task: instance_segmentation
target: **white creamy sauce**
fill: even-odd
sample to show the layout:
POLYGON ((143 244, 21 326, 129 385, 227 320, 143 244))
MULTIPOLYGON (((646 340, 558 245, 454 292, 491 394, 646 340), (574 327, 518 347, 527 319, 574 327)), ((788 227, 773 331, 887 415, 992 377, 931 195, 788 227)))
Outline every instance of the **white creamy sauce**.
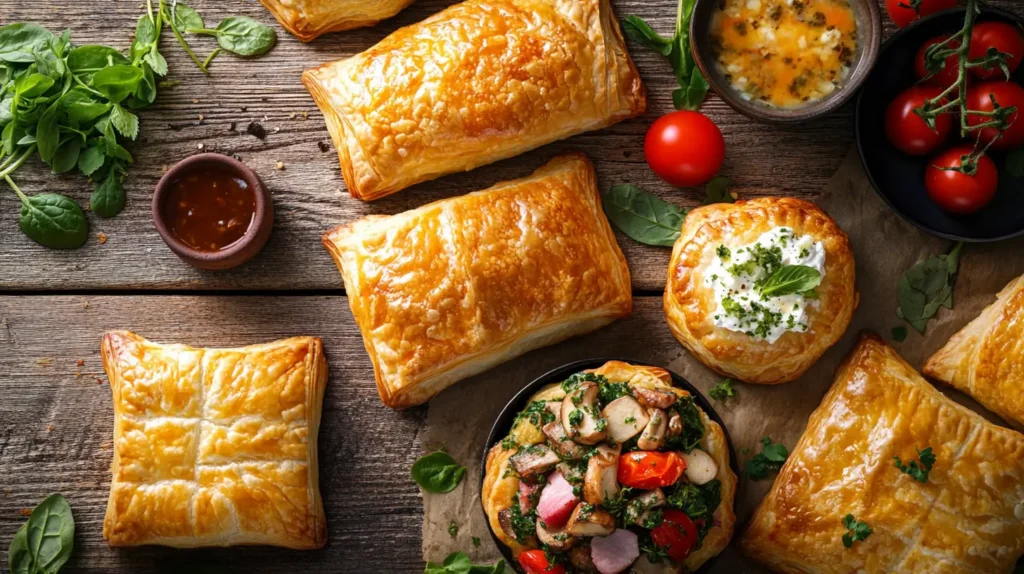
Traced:
POLYGON ((792 228, 776 227, 761 235, 752 245, 718 246, 714 260, 705 272, 704 283, 713 289, 716 307, 712 317, 715 326, 746 333, 753 338, 774 343, 787 331, 806 332, 809 328, 809 309, 817 308, 818 303, 813 294, 798 293, 767 297, 758 290, 758 282, 767 279, 769 272, 761 263, 767 259, 782 265, 804 265, 815 269, 825 278, 825 247, 808 235, 795 236, 792 228))

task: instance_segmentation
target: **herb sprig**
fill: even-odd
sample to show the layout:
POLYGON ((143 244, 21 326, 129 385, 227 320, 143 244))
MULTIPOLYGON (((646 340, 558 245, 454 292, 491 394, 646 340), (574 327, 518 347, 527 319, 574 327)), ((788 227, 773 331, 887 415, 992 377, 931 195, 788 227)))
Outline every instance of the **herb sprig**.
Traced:
POLYGON ((697 66, 690 48, 689 33, 689 25, 696 0, 679 0, 675 33, 670 39, 659 35, 645 20, 631 14, 623 19, 623 30, 627 36, 668 58, 679 86, 673 93, 673 102, 677 110, 697 110, 706 97, 710 85, 697 66))
POLYGON ((428 562, 425 567, 424 574, 502 574, 505 570, 505 564, 503 559, 492 565, 481 565, 473 564, 471 559, 464 552, 454 552, 446 557, 441 564, 432 563, 428 562))
POLYGON ((844 547, 851 548, 855 542, 867 539, 873 532, 869 525, 865 522, 856 520, 852 514, 847 514, 842 521, 843 526, 847 529, 847 533, 843 534, 842 539, 844 547))
POLYGON ((733 386, 734 382, 731 378, 725 378, 709 390, 709 395, 714 399, 721 402, 726 402, 729 398, 737 397, 737 392, 733 386))
POLYGON ((918 331, 923 334, 927 328, 927 323, 938 311, 940 307, 953 308, 953 290, 963 243, 957 243, 948 254, 936 255, 916 264, 906 271, 899 281, 898 290, 898 303, 897 316, 905 320, 918 331))
POLYGON ((762 452, 754 455, 745 465, 745 471, 748 477, 754 480, 760 480, 767 477, 770 472, 775 471, 779 471, 789 455, 788 449, 782 443, 773 443, 769 436, 764 436, 761 441, 762 447, 762 452))
MULTIPOLYGON (((665 201, 635 185, 629 184, 614 185, 607 193, 602 193, 602 201, 605 212, 612 224, 630 238, 641 243, 654 246, 671 247, 678 238, 688 210, 665 201)), ((735 197, 728 192, 729 180, 722 176, 716 176, 706 185, 706 198, 701 205, 708 205, 714 203, 735 203, 735 197)))
POLYGON ((931 447, 926 447, 923 451, 915 447, 920 461, 911 460, 905 465, 898 455, 893 457, 895 466, 902 472, 910 476, 915 480, 922 483, 926 483, 935 462, 936 458, 931 447))

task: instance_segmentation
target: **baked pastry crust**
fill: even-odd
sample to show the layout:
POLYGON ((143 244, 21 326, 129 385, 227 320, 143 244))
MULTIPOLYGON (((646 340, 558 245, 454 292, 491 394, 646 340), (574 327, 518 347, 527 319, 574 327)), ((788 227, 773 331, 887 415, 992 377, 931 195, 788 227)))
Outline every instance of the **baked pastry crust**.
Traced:
POLYGON ((473 169, 582 132, 599 129, 645 112, 646 98, 642 81, 628 53, 609 0, 468 0, 394 33, 362 54, 305 71, 303 80, 326 119, 351 196, 370 201, 445 174, 473 169))
POLYGON ((811 417, 805 431, 741 539, 741 550, 779 572, 849 573, 926 572, 937 573, 1010 572, 1024 548, 1024 435, 992 424, 938 392, 875 334, 866 334, 838 371, 835 383, 811 417), (894 466, 894 455, 905 461, 917 459, 916 448, 932 447, 936 460, 925 484, 918 482, 894 466), (867 523, 874 533, 846 549, 840 539, 846 531, 841 521, 848 513, 867 523))
POLYGON ((928 360, 923 370, 924 374, 952 386, 969 395, 986 407, 1019 427, 1024 427, 1024 275, 1009 283, 997 296, 997 300, 947 342, 945 346, 928 360))
POLYGON ((687 215, 671 257, 664 300, 664 309, 671 332, 696 358, 713 370, 749 383, 778 384, 796 379, 815 363, 845 332, 860 299, 855 284, 855 262, 847 235, 826 213, 812 203, 792 198, 760 198, 731 204, 714 204, 694 209, 687 215), (825 250, 825 274, 821 284, 816 290, 819 296, 817 307, 809 307, 810 324, 806 332, 788 331, 773 343, 752 338, 744 333, 716 326, 712 316, 716 308, 714 289, 704 284, 704 272, 714 260, 717 246, 723 245, 733 248, 754 243, 763 233, 780 226, 791 227, 796 235, 808 235, 821 242, 825 250))
POLYGON ((395 216, 370 216, 325 233, 323 241, 341 271, 351 308, 372 361, 381 399, 388 407, 403 408, 419 404, 458 381, 524 353, 593 330, 632 312, 629 270, 601 207, 593 166, 585 156, 576 154, 557 157, 527 178, 498 184, 487 190, 436 202, 395 216))
POLYGON ((114 453, 111 490, 103 526, 104 537, 111 546, 160 545, 182 548, 250 544, 272 545, 300 549, 320 548, 326 541, 325 516, 318 486, 317 459, 317 436, 327 369, 320 338, 299 337, 236 349, 208 349, 156 344, 128 331, 107 332, 102 341, 102 357, 114 396, 114 453))
POLYGON ((261 0, 262 4, 275 16, 281 25, 300 40, 306 42, 313 40, 321 34, 374 25, 382 20, 392 17, 411 4, 413 0, 261 0))
MULTIPOLYGON (((701 547, 690 554, 679 571, 694 572, 708 560, 717 555, 728 546, 734 532, 736 517, 733 508, 738 479, 731 469, 728 444, 723 429, 713 421, 697 405, 706 433, 699 446, 712 456, 718 467, 717 479, 721 481, 722 501, 714 515, 715 526, 708 531, 701 547)), ((499 512, 512 506, 519 489, 519 477, 513 472, 507 472, 510 459, 517 451, 513 449, 505 450, 499 442, 488 451, 481 495, 481 500, 492 531, 497 538, 517 555, 528 549, 507 535, 499 522, 499 512)), ((586 371, 604 376, 613 382, 627 382, 632 386, 670 391, 681 397, 690 396, 687 391, 673 386, 669 371, 655 367, 635 365, 619 361, 610 361, 600 367, 586 371)), ((515 429, 516 443, 524 446, 542 443, 547 439, 542 431, 527 419, 515 429)), ((566 396, 559 382, 545 386, 526 402, 560 400, 566 396)), ((665 567, 666 574, 675 570, 665 567)))

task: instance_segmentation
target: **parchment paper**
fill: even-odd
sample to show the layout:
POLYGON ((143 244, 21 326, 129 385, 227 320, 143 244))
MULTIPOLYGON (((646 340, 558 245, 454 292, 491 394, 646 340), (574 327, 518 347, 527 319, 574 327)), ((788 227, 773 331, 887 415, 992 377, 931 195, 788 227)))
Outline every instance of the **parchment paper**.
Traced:
MULTIPOLYGON (((900 218, 876 195, 863 171, 857 152, 852 150, 818 202, 849 235, 856 258, 860 305, 845 336, 799 380, 776 386, 738 385, 739 396, 725 404, 713 403, 726 424, 741 465, 760 449, 758 441, 767 434, 791 448, 797 442, 809 417, 831 385, 836 368, 854 346, 861 330, 873 330, 887 339, 908 362, 918 368, 957 331, 994 300, 997 292, 1009 281, 1024 272, 1024 240, 1012 240, 991 244, 969 244, 962 249, 960 270, 954 290, 954 310, 941 310, 922 336, 896 316, 898 278, 916 261, 948 250, 953 243, 926 234, 900 218), (904 325, 910 334, 902 344, 891 341, 891 328, 904 325), (749 454, 740 454, 742 448, 750 448, 749 454)), ((450 389, 431 402, 422 442, 428 449, 444 443, 448 451, 469 469, 465 480, 455 492, 444 495, 424 495, 423 551, 425 560, 440 561, 450 552, 461 550, 481 561, 495 561, 501 556, 489 536, 488 526, 479 501, 480 456, 494 419, 513 394, 531 380, 547 371, 518 364, 496 368, 493 377, 505 383, 500 386, 484 374, 450 389), (453 519, 461 529, 454 539, 446 530, 453 519), (480 537, 481 545, 475 548, 470 537, 480 537)), ((662 365, 686 378, 705 393, 722 378, 701 365, 680 347, 680 353, 662 365)), ((739 522, 734 540, 743 532, 743 526, 772 484, 771 478, 756 482, 741 477, 736 503, 739 522)), ((758 573, 767 571, 741 556, 731 545, 708 573, 758 573)), ((1000 424, 1006 424, 962 394, 940 386, 947 395, 1000 424)), ((614 355, 615 349, 595 348, 592 356, 614 355)))

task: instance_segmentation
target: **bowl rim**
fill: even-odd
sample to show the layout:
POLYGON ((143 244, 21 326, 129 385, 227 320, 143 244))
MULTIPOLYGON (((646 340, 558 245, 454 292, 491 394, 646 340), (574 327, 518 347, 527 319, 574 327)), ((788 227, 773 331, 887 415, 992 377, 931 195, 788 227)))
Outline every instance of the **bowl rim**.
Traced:
MULTIPOLYGON (((812 121, 829 115, 851 100, 871 74, 879 54, 883 32, 880 7, 876 0, 850 0, 851 5, 856 5, 867 12, 867 34, 858 28, 858 33, 866 42, 846 84, 840 87, 836 95, 804 107, 785 110, 754 105, 734 94, 728 86, 723 86, 711 72, 710 66, 700 48, 697 38, 702 38, 697 27, 711 24, 692 16, 689 26, 689 44, 695 63, 715 93, 734 110, 753 120, 772 125, 792 125, 812 121)), ((697 0, 693 10, 694 16, 703 13, 703 5, 709 5, 720 0, 697 0)), ((708 9, 708 18, 713 16, 713 9, 708 9)))
MULTIPOLYGON (((157 183, 152 200, 152 215, 157 232, 172 251, 181 258, 204 263, 225 262, 237 257, 266 235, 263 230, 267 222, 268 213, 272 213, 272 203, 267 190, 254 170, 235 158, 219 153, 207 152, 190 156, 178 162, 167 171, 157 183), (228 248, 214 252, 200 251, 187 245, 174 236, 166 221, 163 204, 173 181, 189 172, 211 166, 225 167, 247 183, 255 198, 255 209, 252 221, 243 236, 228 248)), ((241 264, 256 252, 236 263, 241 264)))
MULTIPOLYGON (((670 369, 645 361, 616 356, 578 360, 556 367, 537 377, 527 384, 513 396, 501 411, 491 428, 483 448, 480 463, 480 477, 477 487, 477 494, 481 493, 486 474, 486 460, 491 449, 509 431, 515 416, 525 406, 525 402, 540 388, 549 384, 563 381, 572 374, 587 369, 596 368, 610 361, 622 361, 632 365, 662 368, 670 374, 673 386, 686 390, 693 396, 696 403, 707 416, 721 427, 726 441, 732 471, 739 477, 740 473, 731 437, 723 420, 704 395, 690 382, 670 369)), ((512 570, 518 572, 519 568, 510 549, 498 539, 490 525, 484 505, 484 500, 480 496, 480 508, 484 515, 489 535, 512 570)), ((721 552, 706 561, 696 572, 705 571, 717 561, 721 552)), ((732 503, 735 510, 735 496, 732 503)))
MULTIPOLYGON (((917 228, 933 236, 949 240, 967 243, 987 243, 1001 241, 1024 235, 1024 227, 1016 231, 1001 236, 981 238, 964 236, 935 230, 916 220, 896 207, 886 194, 882 192, 865 158, 863 135, 862 120, 866 120, 864 109, 865 92, 861 91, 857 99, 854 120, 856 146, 861 165, 874 191, 892 211, 905 221, 917 228)), ((914 21, 905 27, 898 30, 884 42, 879 52, 879 57, 915 28, 930 22, 953 14, 965 12, 966 7, 959 6, 931 14, 914 21)), ((1018 15, 1000 8, 985 5, 981 7, 980 15, 993 14, 1013 20, 1024 26, 1024 18, 1018 15)))

